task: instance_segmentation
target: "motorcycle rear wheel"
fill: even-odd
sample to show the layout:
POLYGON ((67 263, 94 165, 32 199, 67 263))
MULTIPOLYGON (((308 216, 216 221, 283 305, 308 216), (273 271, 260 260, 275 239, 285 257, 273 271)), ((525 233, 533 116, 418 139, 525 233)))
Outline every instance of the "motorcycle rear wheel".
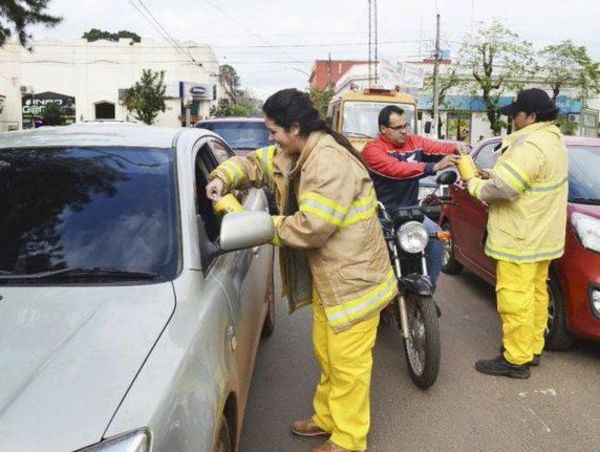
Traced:
POLYGON ((406 304, 409 332, 409 338, 404 338, 404 348, 410 377, 416 386, 424 390, 432 386, 436 381, 439 371, 441 351, 438 318, 434 302, 431 296, 423 296, 411 293, 406 295, 406 304))

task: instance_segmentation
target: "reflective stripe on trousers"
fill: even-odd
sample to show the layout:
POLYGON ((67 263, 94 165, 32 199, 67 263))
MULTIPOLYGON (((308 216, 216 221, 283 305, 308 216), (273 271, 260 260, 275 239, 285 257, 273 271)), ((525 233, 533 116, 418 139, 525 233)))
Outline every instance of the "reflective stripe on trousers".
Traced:
POLYGON ((378 313, 354 325, 346 330, 336 333, 332 329, 328 322, 315 290, 313 288, 313 348, 321 369, 320 380, 316 388, 313 400, 314 415, 312 419, 314 423, 332 435, 330 439, 334 444, 356 452, 366 450, 366 440, 370 424, 370 407, 369 398, 372 364, 372 349, 375 342, 379 320, 378 313))

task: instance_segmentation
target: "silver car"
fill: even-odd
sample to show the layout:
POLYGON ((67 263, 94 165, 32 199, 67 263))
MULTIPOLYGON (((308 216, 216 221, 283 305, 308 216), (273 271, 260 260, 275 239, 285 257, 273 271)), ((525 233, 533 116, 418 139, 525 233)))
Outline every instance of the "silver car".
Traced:
POLYGON ((269 335, 274 326, 273 247, 267 244, 274 233, 263 191, 254 189, 239 193, 247 211, 216 217, 204 193, 208 174, 221 160, 234 154, 214 133, 201 129, 166 129, 124 124, 85 124, 0 134, 0 451, 236 451, 256 352, 261 335, 269 335))

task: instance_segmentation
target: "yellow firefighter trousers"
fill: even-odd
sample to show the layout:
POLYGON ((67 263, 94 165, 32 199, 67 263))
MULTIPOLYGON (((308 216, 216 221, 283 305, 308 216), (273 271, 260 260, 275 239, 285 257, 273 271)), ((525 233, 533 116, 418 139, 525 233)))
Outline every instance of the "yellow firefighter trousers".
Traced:
POLYGON ((320 380, 316 388, 313 400, 314 415, 312 421, 322 429, 331 433, 330 441, 339 446, 352 451, 366 451, 366 440, 370 422, 370 411, 369 396, 372 365, 372 356, 371 352, 375 342, 379 320, 379 314, 364 320, 341 332, 335 333, 328 324, 325 313, 313 288, 313 347, 321 369, 320 380))
POLYGON ((515 263, 503 261, 497 261, 497 282, 496 286, 497 300, 497 309, 502 321, 502 338, 505 359, 511 363, 519 365, 529 362, 533 359, 533 354, 541 354, 544 346, 544 332, 547 324, 548 306, 547 278, 550 261, 543 261, 531 263, 515 263))

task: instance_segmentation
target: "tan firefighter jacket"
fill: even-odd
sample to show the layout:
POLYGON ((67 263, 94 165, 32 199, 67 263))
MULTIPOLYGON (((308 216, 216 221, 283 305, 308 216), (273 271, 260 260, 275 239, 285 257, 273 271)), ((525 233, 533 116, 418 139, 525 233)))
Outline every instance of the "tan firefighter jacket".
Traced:
POLYGON ((501 153, 494 166, 489 181, 474 177, 468 181, 468 189, 472 196, 490 204, 487 228, 488 234, 485 249, 486 254, 494 259, 519 263, 527 263, 554 259, 560 257, 564 251, 566 227, 568 180, 568 156, 560 130, 549 122, 543 122, 530 125, 504 138, 502 142, 501 153))
POLYGON ((377 216, 377 203, 373 185, 366 170, 359 160, 329 135, 321 132, 312 132, 295 163, 275 146, 259 149, 249 154, 246 158, 234 157, 224 162, 212 172, 210 179, 219 178, 224 182, 226 191, 249 184, 255 187, 267 186, 275 195, 279 210, 283 215, 273 217, 276 231, 273 243, 280 246, 280 263, 282 277, 291 312, 312 302, 312 285, 314 284, 330 324, 334 331, 341 331, 364 319, 377 314, 397 294, 397 283, 389 259, 386 246, 377 216))

